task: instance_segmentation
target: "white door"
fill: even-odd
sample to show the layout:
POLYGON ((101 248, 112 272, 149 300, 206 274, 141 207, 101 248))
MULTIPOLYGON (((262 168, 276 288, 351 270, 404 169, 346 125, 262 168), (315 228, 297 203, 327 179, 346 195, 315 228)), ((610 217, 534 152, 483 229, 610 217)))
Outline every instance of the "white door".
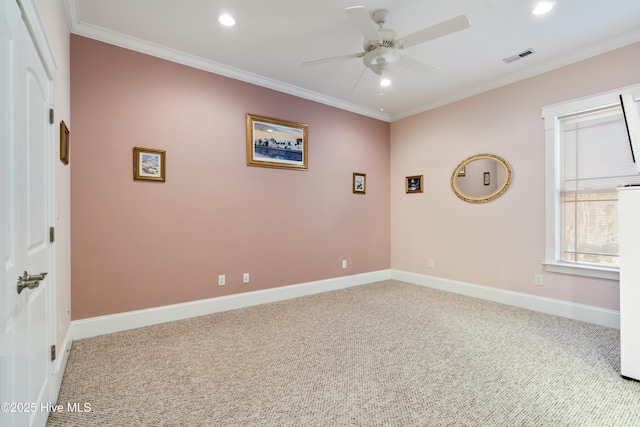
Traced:
POLYGON ((51 304, 53 284, 51 275, 39 281, 36 288, 34 280, 29 280, 33 289, 26 287, 18 293, 19 276, 52 272, 52 245, 49 241, 49 228, 52 224, 52 127, 49 123, 49 110, 51 103, 52 83, 48 76, 15 0, 2 0, 2 13, 0 22, 1 52, 0 70, 3 106, 0 112, 0 134, 2 138, 1 166, 2 242, 3 273, 0 312, 1 353, 0 426, 44 426, 47 416, 46 406, 50 399, 49 380, 51 365, 50 348, 54 342, 51 304))

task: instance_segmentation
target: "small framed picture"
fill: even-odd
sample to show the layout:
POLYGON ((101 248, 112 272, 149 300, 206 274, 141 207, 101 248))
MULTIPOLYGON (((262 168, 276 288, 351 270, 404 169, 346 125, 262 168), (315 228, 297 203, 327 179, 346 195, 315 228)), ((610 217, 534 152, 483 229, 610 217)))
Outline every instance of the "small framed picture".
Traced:
POLYGON ((484 185, 486 186, 490 185, 490 172, 484 172, 484 185))
POLYGON ((134 147, 133 152, 133 170, 134 180, 145 180, 165 182, 165 174, 166 170, 165 163, 165 151, 153 149, 134 147))
POLYGON ((66 125, 64 121, 60 121, 60 159, 66 166, 69 162, 69 130, 66 125))
POLYGON ((353 173, 353 180, 352 185, 353 193, 361 194, 365 194, 366 192, 366 174, 362 173, 353 173))
POLYGON ((418 176, 410 176, 406 177, 406 193, 423 193, 423 175, 418 176))

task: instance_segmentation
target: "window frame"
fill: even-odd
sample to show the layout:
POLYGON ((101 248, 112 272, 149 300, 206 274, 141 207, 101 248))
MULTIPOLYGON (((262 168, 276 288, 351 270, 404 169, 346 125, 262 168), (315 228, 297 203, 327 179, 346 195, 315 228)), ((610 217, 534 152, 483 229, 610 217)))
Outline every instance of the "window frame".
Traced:
MULTIPOLYGON (((560 162, 561 156, 560 137, 560 120, 565 117, 607 107, 615 106, 620 104, 619 94, 624 93, 632 93, 635 99, 640 98, 640 84, 616 89, 595 95, 547 106, 541 108, 541 115, 544 122, 545 144, 545 242, 545 255, 543 263, 547 271, 552 272, 612 280, 619 280, 619 268, 566 262, 561 260, 561 234, 562 218, 560 194, 560 162)), ((635 160, 640 163, 640 157, 635 160)), ((635 153, 638 158, 640 153, 635 153)))

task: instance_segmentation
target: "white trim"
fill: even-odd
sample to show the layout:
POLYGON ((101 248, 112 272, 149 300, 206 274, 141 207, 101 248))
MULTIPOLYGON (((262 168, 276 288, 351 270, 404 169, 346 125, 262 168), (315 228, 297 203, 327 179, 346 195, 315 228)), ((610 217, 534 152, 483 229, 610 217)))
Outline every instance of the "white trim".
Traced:
POLYGON ((640 85, 636 84, 568 101, 541 107, 541 117, 544 121, 545 143, 545 245, 544 265, 547 271, 559 273, 613 280, 619 280, 619 272, 617 268, 599 268, 584 264, 572 264, 562 262, 560 252, 561 243, 560 228, 561 209, 558 189, 560 185, 560 136, 560 119, 568 115, 580 113, 596 109, 620 104, 619 94, 624 93, 632 93, 636 98, 640 97, 640 85))
POLYGON ((390 115, 375 109, 368 108, 285 83, 248 72, 200 57, 175 50, 124 34, 81 22, 78 13, 77 0, 66 0, 67 11, 72 33, 89 38, 149 55, 194 68, 242 81, 305 99, 317 102, 347 111, 387 122, 391 121, 390 115))
MULTIPOLYGON (((546 106, 541 108, 541 115, 543 119, 552 118, 556 116, 561 117, 566 115, 579 113, 591 110, 595 108, 605 107, 611 105, 615 105, 620 103, 619 94, 625 92, 633 93, 637 98, 640 91, 640 84, 636 84, 619 88, 612 90, 588 96, 546 106)), ((549 128, 547 123, 545 120, 545 128, 549 128)))
POLYGON ((220 297, 146 309, 72 321, 72 335, 75 340, 158 324, 247 307, 340 289, 356 286, 378 281, 391 279, 391 270, 381 270, 373 272, 335 278, 231 295, 220 297))
POLYGON ((78 9, 78 0, 65 0, 68 15, 72 33, 179 63, 261 86, 369 117, 388 122, 393 122, 408 117, 519 81, 633 44, 640 40, 640 29, 635 29, 584 47, 560 58, 537 66, 524 69, 516 73, 508 73, 476 87, 440 98, 405 111, 401 111, 394 116, 342 100, 306 90, 301 88, 266 78, 205 59, 183 54, 148 42, 81 22, 78 9), (195 61, 195 65, 190 62, 195 61))
MULTIPOLYGON (((71 325, 71 336, 76 340, 163 323, 242 308, 361 285, 384 280, 392 279, 427 287, 523 308, 544 313, 619 329, 619 311, 605 309, 505 290, 398 270, 381 270, 373 272, 237 294, 185 303, 90 318, 73 321, 71 325)), ((69 334, 66 339, 64 359, 57 370, 60 382, 63 373, 71 343, 69 334)))
MULTIPOLYGON (((29 43, 33 44, 46 75, 47 83, 46 101, 50 109, 54 106, 57 65, 49 40, 38 10, 35 0, 16 0, 23 21, 29 38, 29 43)), ((53 344, 57 343, 56 326, 56 296, 57 292, 55 252, 55 246, 50 245, 48 249, 48 276, 45 291, 46 304, 45 325, 47 342, 53 344)), ((45 173, 48 185, 46 198, 45 215, 49 225, 55 225, 54 213, 55 209, 55 178, 54 165, 55 159, 53 145, 55 133, 55 127, 47 123, 45 138, 47 143, 45 151, 45 173)), ((46 384, 42 395, 37 397, 39 404, 46 403, 54 403, 57 397, 64 372, 64 368, 60 371, 60 363, 66 363, 66 357, 56 362, 51 362, 47 364, 45 375, 46 384)), ((46 422, 46 414, 40 414, 31 419, 36 424, 46 422)), ((71 343, 71 336, 68 332, 65 342, 71 343)), ((16 385, 11 383, 10 388, 15 389, 16 385)))
POLYGON ((505 74, 483 84, 468 89, 462 92, 457 92, 409 110, 401 112, 391 117, 392 122, 408 117, 464 99, 514 83, 576 63, 635 43, 640 40, 640 29, 634 29, 595 44, 591 44, 579 50, 575 50, 570 54, 559 57, 554 60, 537 65, 539 66, 528 67, 517 72, 505 74))
POLYGON ((52 50, 34 0, 17 0, 17 3, 23 15, 23 18, 27 28, 34 40, 34 44, 44 66, 48 77, 52 82, 55 81, 55 73, 57 68, 52 50))
POLYGON ((615 281, 619 281, 619 268, 614 268, 616 267, 609 268, 594 266, 583 264, 577 264, 557 262, 544 262, 543 264, 545 267, 546 271, 567 274, 598 278, 615 281))
POLYGON ((415 273, 397 270, 391 270, 391 279, 464 295, 549 314, 612 328, 619 329, 620 325, 620 313, 617 311, 559 300, 522 293, 441 278, 415 273))

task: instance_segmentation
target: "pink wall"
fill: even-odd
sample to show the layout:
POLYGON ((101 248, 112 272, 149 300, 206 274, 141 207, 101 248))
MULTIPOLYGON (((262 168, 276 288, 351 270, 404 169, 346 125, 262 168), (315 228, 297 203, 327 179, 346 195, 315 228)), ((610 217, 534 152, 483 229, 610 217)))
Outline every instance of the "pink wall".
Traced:
POLYGON ((545 244, 544 141, 543 123, 540 114, 541 107, 633 84, 640 82, 640 42, 602 55, 396 122, 391 124, 391 268, 616 310, 619 306, 618 282, 545 272, 543 265, 545 244), (469 204, 457 198, 451 188, 450 179, 454 169, 465 158, 478 153, 491 153, 503 157, 512 165, 514 175, 511 188, 500 198, 485 204, 469 204), (425 189, 423 194, 405 194, 404 176, 424 174, 425 189), (544 274, 544 287, 534 286, 534 274, 544 274), (427 259, 434 259, 434 269, 427 269, 427 259))
POLYGON ((390 193, 389 188, 390 124, 78 36, 71 35, 71 110, 73 121, 71 160, 72 264, 72 316, 73 320, 385 269, 390 267, 390 193), (245 155, 245 113, 309 124, 309 171, 298 171, 247 167, 245 155), (134 146, 167 150, 166 183, 136 181, 132 180, 132 150, 134 146), (365 196, 351 194, 352 172, 367 173, 367 192, 365 196), (217 286, 217 275, 226 274, 227 286, 217 286), (244 272, 251 274, 251 284, 241 284, 244 272), (348 269, 341 269, 341 259, 348 259, 348 269))

